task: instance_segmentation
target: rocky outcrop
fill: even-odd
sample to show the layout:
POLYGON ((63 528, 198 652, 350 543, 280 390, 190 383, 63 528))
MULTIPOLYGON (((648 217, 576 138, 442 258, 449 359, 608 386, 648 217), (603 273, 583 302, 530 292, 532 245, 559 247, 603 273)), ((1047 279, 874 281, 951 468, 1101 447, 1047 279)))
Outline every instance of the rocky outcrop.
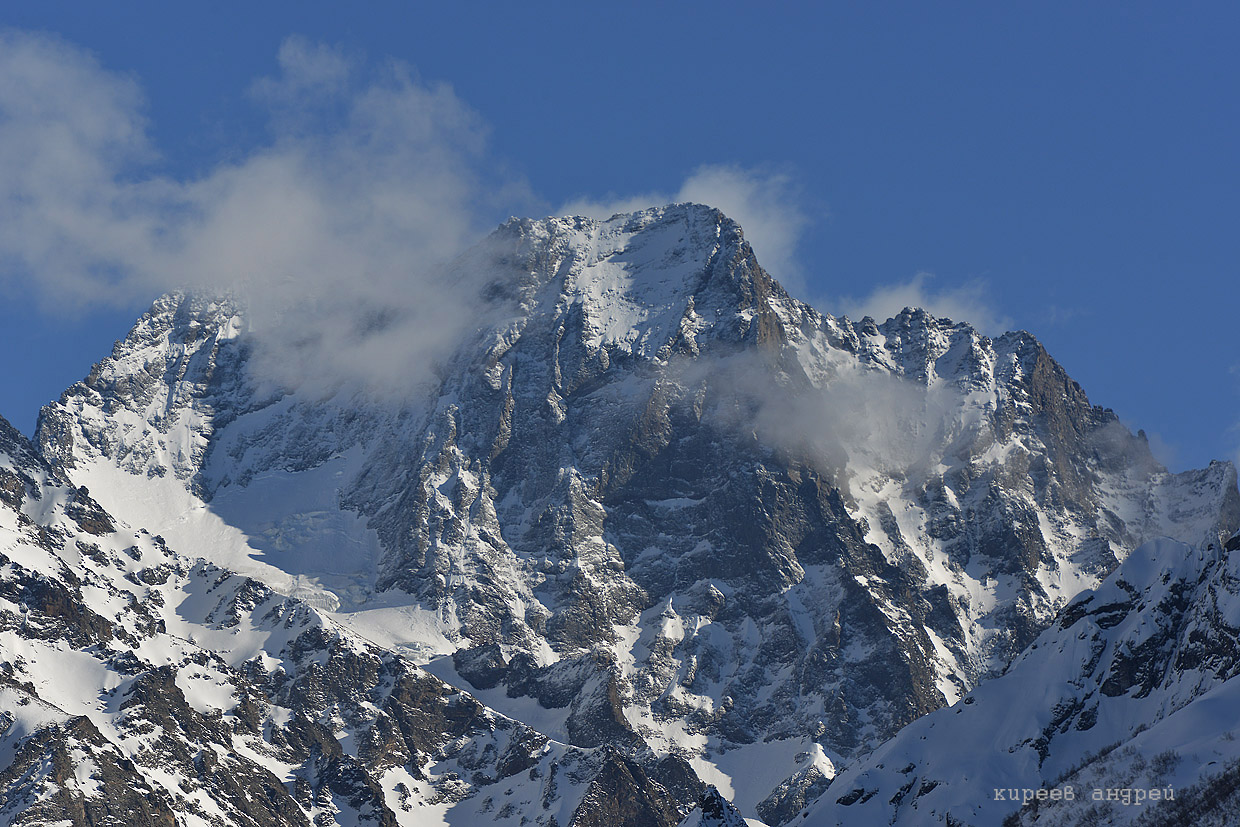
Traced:
POLYGON ((712 786, 702 797, 697 808, 681 823, 681 827, 745 827, 746 821, 736 808, 712 786))

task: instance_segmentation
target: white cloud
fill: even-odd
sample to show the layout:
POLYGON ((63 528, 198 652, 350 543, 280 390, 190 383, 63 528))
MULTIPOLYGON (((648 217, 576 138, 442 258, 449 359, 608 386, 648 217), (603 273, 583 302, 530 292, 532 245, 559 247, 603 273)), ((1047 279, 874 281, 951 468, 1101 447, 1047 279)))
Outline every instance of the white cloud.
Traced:
POLYGON ((1185 470, 1181 451, 1178 446, 1165 440, 1157 433, 1150 431, 1145 433, 1151 454, 1166 468, 1176 471, 1185 470))
POLYGON ((561 215, 582 215, 599 219, 668 203, 693 202, 715 207, 739 224, 761 264, 779 280, 795 288, 801 282, 802 272, 796 260, 796 248, 809 222, 802 194, 793 177, 786 172, 767 169, 748 169, 735 165, 704 165, 693 171, 674 194, 654 192, 630 196, 609 195, 603 198, 582 197, 566 203, 556 211, 561 215))
POLYGON ((144 246, 151 234, 148 212, 135 205, 148 195, 162 201, 165 188, 123 179, 119 172, 154 158, 141 113, 142 97, 135 83, 121 76, 104 73, 90 56, 49 37, 0 32, 0 252, 6 273, 18 268, 20 277, 46 289, 62 303, 86 302, 105 297, 110 289, 126 280, 121 266, 135 244, 144 246))
POLYGON ((682 372, 677 383, 687 388, 701 384, 711 387, 717 402, 710 415, 725 427, 754 435, 760 443, 813 463, 818 471, 844 485, 850 476, 845 469, 877 471, 912 480, 924 480, 944 458, 975 438, 981 419, 976 409, 967 409, 960 392, 946 384, 929 387, 900 376, 843 366, 817 389, 789 380, 763 353, 745 352, 708 360, 689 360, 675 367, 682 372))
POLYGON ((801 282, 801 270, 796 261, 796 247, 809 223, 800 189, 790 174, 778 171, 747 170, 736 165, 706 165, 695 170, 680 188, 675 200, 702 203, 718 208, 741 225, 750 244, 762 265, 778 279, 789 285, 801 282))
POLYGON ((1054 304, 1049 304, 1044 312, 1043 317, 1047 326, 1063 326, 1090 315, 1092 311, 1082 306, 1074 306, 1066 307, 1054 304))
POLYGON ((634 212, 651 207, 671 203, 674 199, 671 195, 655 193, 626 197, 618 196, 611 192, 603 198, 580 197, 564 204, 556 210, 556 215, 569 216, 583 216, 600 220, 605 220, 617 214, 634 212))
POLYGON ((152 172, 155 153, 147 136, 142 95, 133 80, 103 69, 91 55, 52 37, 9 32, 0 34, 0 275, 39 289, 50 304, 127 302, 171 289, 235 290, 249 302, 270 366, 280 366, 285 381, 297 381, 296 365, 330 376, 364 374, 418 378, 470 322, 471 286, 437 276, 439 265, 481 234, 480 205, 512 182, 492 180, 485 161, 486 125, 445 86, 420 82, 410 67, 394 62, 375 70, 330 48, 292 37, 280 49, 278 75, 255 82, 252 97, 270 115, 270 141, 189 181, 152 172), (380 311, 388 322, 379 328, 370 323, 380 311))
POLYGON ((323 95, 323 100, 330 100, 346 92, 357 68, 340 50, 295 36, 286 39, 281 45, 277 58, 281 71, 281 76, 258 79, 250 90, 255 97, 273 106, 287 106, 304 109, 307 96, 323 95))
POLYGON ((945 317, 957 322, 968 322, 985 334, 998 335, 1011 327, 1011 320, 997 312, 988 299, 984 283, 975 281, 964 285, 937 290, 931 288, 932 275, 924 272, 917 274, 907 282, 880 286, 864 298, 844 298, 835 303, 844 314, 854 319, 870 316, 881 322, 897 314, 906 307, 922 308, 936 317, 945 317))

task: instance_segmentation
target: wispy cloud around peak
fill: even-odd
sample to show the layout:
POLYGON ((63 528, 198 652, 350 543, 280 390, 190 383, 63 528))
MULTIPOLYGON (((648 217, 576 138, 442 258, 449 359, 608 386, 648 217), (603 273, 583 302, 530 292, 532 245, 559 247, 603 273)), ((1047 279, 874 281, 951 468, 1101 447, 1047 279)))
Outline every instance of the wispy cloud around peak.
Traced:
POLYGON ((599 220, 605 220, 615 215, 640 211, 647 208, 671 203, 676 199, 670 194, 653 192, 644 195, 620 196, 612 193, 600 198, 582 196, 565 203, 555 209, 555 214, 562 216, 583 216, 599 220))
POLYGON ((131 79, 102 71, 93 57, 49 36, 0 32, 0 249, 6 273, 13 273, 32 286, 52 288, 46 294, 64 302, 96 300, 125 280, 123 262, 134 245, 145 245, 152 234, 141 204, 145 198, 164 200, 168 187, 151 182, 136 182, 125 173, 155 156, 146 135, 142 93, 131 79))
POLYGON ((604 198, 582 197, 563 204, 556 212, 562 215, 581 215, 602 219, 618 214, 673 202, 694 202, 716 207, 739 224, 762 265, 776 277, 795 289, 802 282, 803 272, 797 260, 797 247, 810 222, 805 196, 792 174, 786 171, 770 168, 749 169, 735 164, 702 165, 689 174, 676 192, 656 192, 627 196, 610 195, 604 198))
POLYGON ((906 307, 922 308, 936 317, 945 317, 958 322, 967 322, 987 335, 998 335, 1011 327, 1011 320, 999 313, 990 302, 985 283, 976 281, 960 286, 936 290, 932 285, 933 275, 922 271, 905 282, 878 286, 867 296, 860 298, 843 298, 835 304, 839 311, 854 319, 870 316, 881 322, 897 314, 906 307))
POLYGON ((675 200, 704 203, 716 207, 739 223, 763 266, 780 279, 791 285, 798 285, 804 277, 797 259, 797 247, 810 221, 805 205, 804 195, 792 176, 784 170, 750 170, 734 165, 701 166, 686 179, 675 200))

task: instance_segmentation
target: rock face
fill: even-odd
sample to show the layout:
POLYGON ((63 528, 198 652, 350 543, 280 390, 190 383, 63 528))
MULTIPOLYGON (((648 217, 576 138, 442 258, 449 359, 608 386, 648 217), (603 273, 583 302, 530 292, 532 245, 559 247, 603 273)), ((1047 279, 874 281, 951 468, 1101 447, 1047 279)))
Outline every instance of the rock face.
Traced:
POLYGON ((576 218, 510 221, 454 265, 480 284, 479 325, 437 371, 437 385, 398 401, 366 399, 351 384, 292 388, 273 385, 253 357, 264 341, 232 299, 171 295, 158 301, 107 359, 42 413, 36 439, 41 457, 66 471, 122 523, 159 532, 174 549, 250 577, 322 611, 356 634, 376 638, 502 713, 523 720, 564 750, 613 750, 592 766, 619 790, 642 773, 670 799, 633 780, 658 819, 696 799, 701 781, 718 785, 746 816, 786 820, 820 792, 834 770, 1005 669, 1080 591, 1095 586, 1140 543, 1160 535, 1217 548, 1240 524, 1235 471, 1227 462, 1179 475, 1168 473, 1110 411, 1095 406, 1031 335, 1021 332, 990 339, 968 326, 909 309, 885 323, 832 318, 792 298, 758 265, 738 226, 710 207, 675 205, 598 221, 576 218), (691 764, 692 784, 658 781, 650 763, 663 755, 691 764), (812 773, 793 759, 815 755, 812 773))
POLYGON ((745 827, 746 823, 741 814, 712 786, 703 796, 698 806, 682 823, 680 827, 745 827))

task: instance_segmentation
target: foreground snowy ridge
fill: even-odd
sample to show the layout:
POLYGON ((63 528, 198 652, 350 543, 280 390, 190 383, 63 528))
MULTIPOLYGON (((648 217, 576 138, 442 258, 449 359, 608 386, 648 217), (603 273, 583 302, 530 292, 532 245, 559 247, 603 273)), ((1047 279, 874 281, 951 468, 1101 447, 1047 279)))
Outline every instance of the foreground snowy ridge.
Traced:
MULTIPOLYGON (((437 763, 385 805, 397 823, 487 824, 501 816, 547 823, 677 824, 710 784, 746 818, 788 824, 816 799, 839 799, 838 767, 864 767, 869 752, 935 710, 982 690, 1046 630, 1078 594, 1097 585, 1141 543, 1166 535, 1203 550, 1240 527, 1240 498, 1231 464, 1170 475, 1107 409, 1096 407, 1029 333, 987 338, 969 326, 909 309, 887 322, 831 318, 792 298, 759 266, 737 225, 709 207, 677 205, 596 221, 578 218, 510 221, 453 265, 463 281, 480 284, 478 323, 422 394, 379 401, 349 383, 281 386, 261 371, 263 340, 236 299, 182 295, 162 297, 105 360, 41 414, 37 454, 62 478, 87 487, 119 532, 154 531, 173 551, 265 591, 262 619, 285 602, 388 666, 342 672, 342 700, 314 701, 309 712, 356 758, 382 669, 402 669, 477 710, 487 732, 526 732, 543 753, 517 777, 486 767, 508 747, 434 717, 437 763)), ((327 825, 384 813, 339 803, 305 811, 327 825)), ((258 637, 245 656, 289 660, 284 639, 258 637)), ((312 749, 275 774, 287 786, 306 773, 312 749)), ((197 647, 231 646, 195 630, 197 647)), ((228 719, 230 694, 213 707, 228 719)))
MULTIPOLYGON (((1240 774, 1240 681, 1233 680, 1240 671, 1240 542, 1229 552, 1217 546, 1201 550, 1168 539, 1139 547, 1098 589, 1081 596, 999 677, 981 685, 954 707, 929 714, 837 777, 819 803, 798 824, 996 824, 1011 815, 1010 824, 1077 824, 1091 808, 1100 823, 1184 824, 1174 796, 1220 773, 1240 774)), ((1234 815, 1240 799, 1228 802, 1234 815)))

